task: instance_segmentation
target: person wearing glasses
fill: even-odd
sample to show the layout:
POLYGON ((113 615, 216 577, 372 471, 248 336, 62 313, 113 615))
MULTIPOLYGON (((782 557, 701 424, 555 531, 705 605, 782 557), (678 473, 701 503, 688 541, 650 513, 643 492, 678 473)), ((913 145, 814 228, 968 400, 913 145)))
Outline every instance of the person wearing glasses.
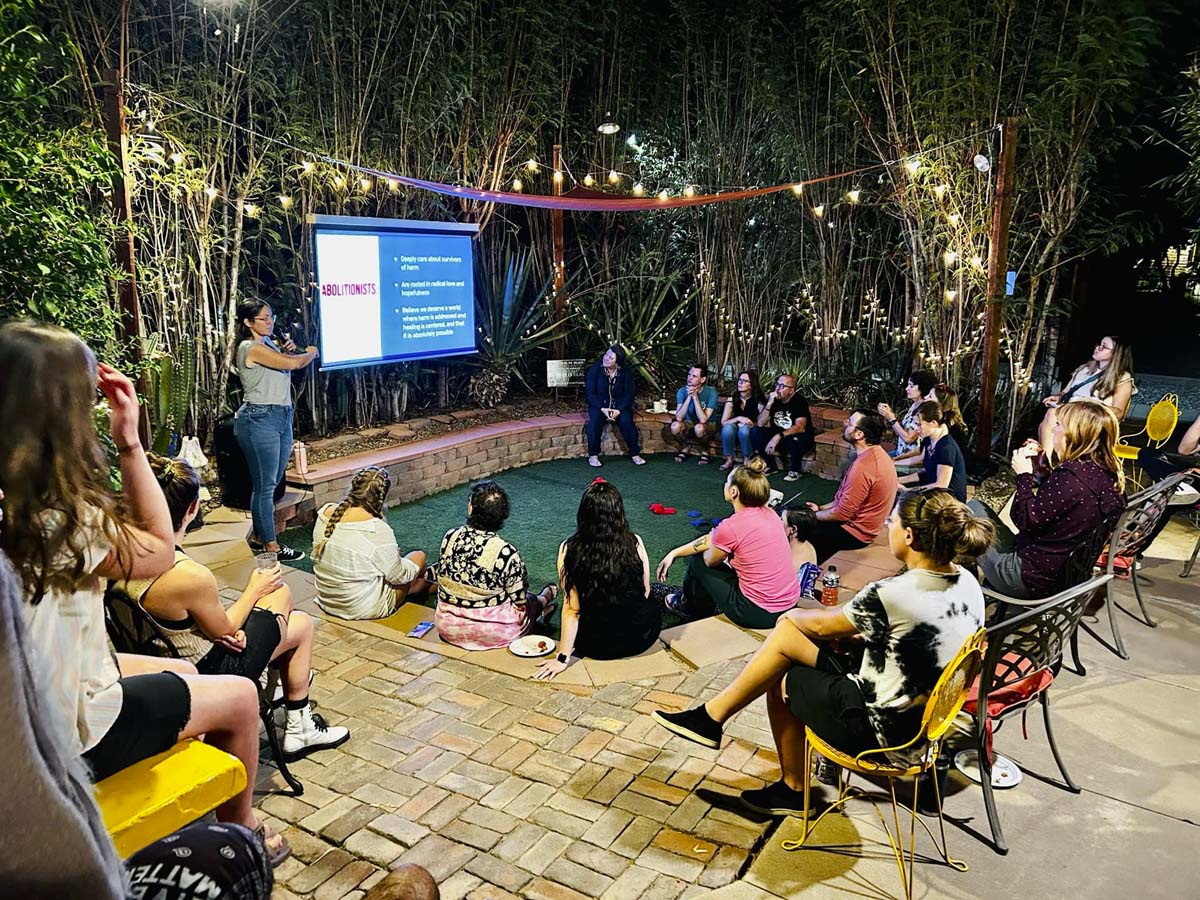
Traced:
POLYGON ((797 381, 795 374, 786 373, 779 376, 758 417, 757 425, 751 430, 751 441, 756 451, 766 457, 769 467, 767 475, 779 469, 774 459, 787 455, 787 469, 784 481, 794 481, 800 478, 802 459, 814 449, 814 433, 808 401, 796 391, 797 381))
POLYGON ((766 402, 758 382, 756 373, 752 370, 744 370, 738 374, 735 391, 726 402, 721 421, 722 446, 725 458, 720 470, 728 472, 734 465, 735 445, 740 444, 743 464, 753 457, 753 445, 751 441, 751 433, 766 402))
POLYGON ((277 552, 280 562, 293 562, 304 558, 304 552, 280 545, 277 540, 274 516, 274 496, 276 487, 284 478, 293 443, 293 413, 290 372, 306 367, 317 355, 317 347, 309 346, 301 353, 288 336, 280 347, 271 340, 275 319, 270 305, 258 299, 245 299, 237 307, 236 366, 243 388, 243 403, 236 413, 234 425, 235 436, 248 464, 252 484, 251 501, 253 533, 248 540, 252 550, 277 552))

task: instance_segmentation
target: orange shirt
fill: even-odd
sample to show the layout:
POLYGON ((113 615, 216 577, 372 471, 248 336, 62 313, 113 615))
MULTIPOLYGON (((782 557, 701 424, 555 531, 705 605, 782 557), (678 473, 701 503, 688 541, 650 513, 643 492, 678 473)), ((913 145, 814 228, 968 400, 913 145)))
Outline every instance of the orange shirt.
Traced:
POLYGON ((872 445, 858 455, 846 473, 835 495, 833 508, 836 518, 846 531, 863 542, 870 543, 879 533, 894 504, 898 488, 898 481, 894 463, 880 445, 872 445))

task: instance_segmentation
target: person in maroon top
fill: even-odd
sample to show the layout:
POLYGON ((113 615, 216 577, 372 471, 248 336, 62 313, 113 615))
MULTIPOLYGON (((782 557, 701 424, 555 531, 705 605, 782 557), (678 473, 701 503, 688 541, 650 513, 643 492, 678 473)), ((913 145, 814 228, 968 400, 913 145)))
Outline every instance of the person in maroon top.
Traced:
POLYGON ((867 410, 860 409, 853 412, 844 423, 843 439, 853 447, 856 453, 854 460, 846 472, 832 502, 820 506, 810 502, 806 505, 815 512, 816 522, 808 538, 816 550, 818 564, 842 550, 860 549, 871 543, 879 533, 897 495, 898 479, 893 462, 880 445, 886 426, 881 416, 867 410))
POLYGON ((1016 450, 1011 458, 1017 485, 1010 517, 1020 531, 1014 536, 985 505, 973 500, 969 505, 976 514, 992 519, 997 526, 997 542, 978 561, 987 584, 1002 593, 1022 600, 1048 597, 1059 589, 1059 574, 1071 551, 1103 525, 1111 528, 1125 505, 1123 473, 1114 449, 1119 435, 1119 423, 1112 409, 1095 400, 1083 400, 1060 407, 1052 435, 1051 455, 1055 465, 1039 487, 1033 474, 1033 458, 1043 451, 1033 440, 1016 450))

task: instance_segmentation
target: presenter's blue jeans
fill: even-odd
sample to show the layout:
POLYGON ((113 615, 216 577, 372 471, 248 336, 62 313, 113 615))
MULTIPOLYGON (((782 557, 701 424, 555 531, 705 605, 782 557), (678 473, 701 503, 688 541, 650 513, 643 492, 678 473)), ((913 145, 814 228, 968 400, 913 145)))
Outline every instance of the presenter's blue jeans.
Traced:
POLYGON ((244 403, 235 415, 234 432, 248 466, 252 484, 251 509, 254 532, 259 542, 268 543, 276 541, 274 513, 274 493, 276 486, 284 477, 293 445, 292 406, 244 403))
POLYGON ((726 457, 733 457, 736 444, 740 444, 744 461, 749 459, 755 454, 751 438, 751 431, 754 426, 744 423, 729 423, 722 426, 721 435, 723 452, 726 457))
MULTIPOLYGON (((586 433, 589 456, 596 456, 600 455, 601 440, 604 426, 608 421, 599 407, 589 407, 588 411, 589 415, 586 427, 586 433)), ((624 439, 631 456, 636 456, 640 454, 640 436, 634 418, 633 410, 627 411, 622 410, 617 418, 616 425, 624 439)))

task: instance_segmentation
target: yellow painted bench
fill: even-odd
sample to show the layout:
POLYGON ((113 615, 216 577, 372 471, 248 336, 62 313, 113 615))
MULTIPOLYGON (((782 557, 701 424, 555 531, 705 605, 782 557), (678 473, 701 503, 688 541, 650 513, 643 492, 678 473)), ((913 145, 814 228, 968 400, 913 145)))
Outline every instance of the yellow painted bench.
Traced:
POLYGON ((93 791, 105 825, 121 858, 126 858, 151 843, 196 820, 242 791, 248 782, 244 766, 236 757, 198 741, 186 739, 165 752, 137 763, 97 783, 93 791))

